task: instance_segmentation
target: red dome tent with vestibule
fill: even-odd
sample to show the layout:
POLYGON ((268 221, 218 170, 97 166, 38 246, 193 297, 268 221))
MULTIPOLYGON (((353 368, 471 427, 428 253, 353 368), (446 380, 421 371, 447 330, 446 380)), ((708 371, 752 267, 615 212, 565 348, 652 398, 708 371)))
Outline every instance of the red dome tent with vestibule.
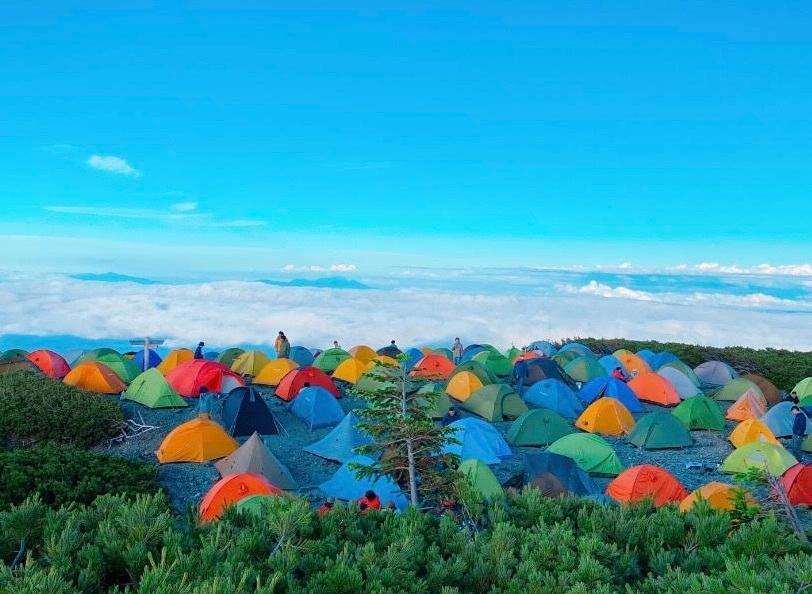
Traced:
POLYGON ((196 359, 182 363, 166 374, 167 383, 177 392, 186 397, 198 397, 202 388, 215 393, 229 393, 232 389, 245 385, 243 379, 237 374, 223 365, 214 361, 200 359, 196 359))
POLYGON ((292 401, 305 386, 305 385, 322 387, 333 395, 334 397, 339 398, 341 394, 339 389, 326 373, 312 366, 307 366, 292 370, 282 378, 275 391, 275 395, 281 399, 287 401, 292 401))

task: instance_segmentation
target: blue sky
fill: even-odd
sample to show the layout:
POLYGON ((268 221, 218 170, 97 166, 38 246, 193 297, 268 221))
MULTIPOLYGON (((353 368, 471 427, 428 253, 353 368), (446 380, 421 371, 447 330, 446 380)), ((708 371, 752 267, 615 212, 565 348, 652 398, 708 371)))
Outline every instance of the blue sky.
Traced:
POLYGON ((149 273, 167 253, 181 253, 170 264, 177 273, 232 270, 260 274, 284 267, 348 265, 364 270, 401 266, 536 266, 632 262, 636 266, 662 266, 709 261, 747 265, 809 262, 812 210, 812 14, 803 2, 509 2, 353 3, 182 2, 84 3, 5 4, 0 29, 0 237, 0 268, 149 273))

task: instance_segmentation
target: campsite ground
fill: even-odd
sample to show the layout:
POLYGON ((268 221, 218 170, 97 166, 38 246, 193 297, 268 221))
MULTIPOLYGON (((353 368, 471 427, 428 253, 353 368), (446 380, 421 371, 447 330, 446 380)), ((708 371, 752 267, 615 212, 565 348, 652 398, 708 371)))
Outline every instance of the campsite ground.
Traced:
MULTIPOLYGON (((693 431, 695 445, 681 450, 642 450, 619 439, 607 438, 626 467, 644 463, 656 464, 666 469, 677 477, 689 491, 713 480, 729 481, 730 477, 715 470, 687 470, 686 463, 690 462, 715 467, 734 449, 726 439, 734 425, 728 422, 725 432, 693 431)), ((287 410, 286 403, 272 396, 271 390, 264 390, 265 396, 282 429, 279 434, 264 437, 266 445, 289 469, 301 488, 300 493, 316 501, 323 497, 317 487, 338 469, 339 465, 306 452, 302 449, 326 435, 332 428, 323 428, 312 431, 287 410)), ((167 433, 180 424, 195 417, 197 413, 195 402, 186 409, 148 409, 130 401, 122 401, 125 416, 156 428, 118 444, 98 448, 120 456, 158 464, 154 453, 167 433)), ((212 464, 175 463, 158 466, 158 477, 177 511, 183 511, 189 505, 196 506, 200 499, 219 476, 212 464)), ((540 450, 536 448, 514 448, 515 457, 493 468, 496 474, 503 483, 521 474, 526 453, 540 450)), ((339 400, 346 413, 359 406, 360 402, 357 398, 345 396, 339 400)), ((503 434, 507 432, 511 422, 494 423, 503 434)), ((597 478, 598 485, 605 487, 611 478, 597 478)), ((655 406, 645 405, 646 412, 660 408, 655 406)))

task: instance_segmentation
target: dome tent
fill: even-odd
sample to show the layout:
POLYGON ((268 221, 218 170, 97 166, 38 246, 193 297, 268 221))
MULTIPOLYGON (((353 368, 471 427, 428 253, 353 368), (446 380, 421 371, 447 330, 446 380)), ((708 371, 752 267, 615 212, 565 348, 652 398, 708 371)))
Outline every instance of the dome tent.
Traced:
POLYGON ((660 449, 681 448, 693 445, 693 440, 688 429, 677 417, 670 413, 662 411, 656 411, 645 415, 638 419, 636 424, 627 437, 626 441, 642 449, 660 449))
MULTIPOLYGON (((147 359, 147 364, 146 369, 156 368, 162 361, 162 359, 156 351, 149 349, 147 359)), ((145 370, 144 363, 144 350, 142 349, 135 352, 132 361, 139 371, 145 370)))
POLYGON ((314 361, 313 353, 305 347, 301 346, 292 346, 288 358, 297 363, 298 366, 303 367, 312 365, 314 361))
POLYGON ((331 373, 344 361, 351 358, 351 355, 342 349, 338 348, 330 348, 320 353, 315 359, 312 364, 312 366, 327 373, 331 373))
POLYGON ((350 356, 363 362, 370 362, 377 354, 374 349, 373 349, 367 345, 358 345, 351 348, 347 351, 350 356))
POLYGON ((803 505, 812 506, 812 462, 805 464, 797 464, 786 471, 781 479, 781 483, 785 489, 789 497, 790 502, 794 505, 803 505))
POLYGON ((194 360, 194 353, 191 349, 183 348, 173 350, 169 353, 157 367, 157 368, 162 374, 166 376, 177 367, 182 364, 194 360))
POLYGON ((798 462, 794 457, 781 446, 764 442, 756 441, 742 446, 733 451, 724 461, 719 469, 723 472, 732 473, 746 473, 750 468, 765 469, 774 475, 779 476, 792 466, 798 462))
POLYGON ((635 394, 626 383, 613 377, 607 376, 594 379, 583 386, 576 394, 581 401, 586 405, 591 403, 601 397, 610 397, 619 401, 632 413, 640 413, 644 410, 641 403, 635 394))
POLYGON ((471 489, 483 499, 488 500, 496 499, 504 496, 504 490, 496 477, 487 465, 476 459, 470 459, 464 461, 459 465, 458 470, 464 477, 471 489))
POLYGON ((701 381, 692 368, 687 365, 680 360, 675 360, 664 364, 657 370, 660 371, 667 368, 672 368, 681 372, 693 382, 697 387, 701 387, 701 381))
POLYGON ((512 451, 500 433, 490 424, 479 419, 469 418, 463 418, 447 426, 453 431, 453 437, 460 443, 447 443, 443 448, 442 452, 456 455, 463 460, 476 458, 486 464, 496 464, 513 456, 512 451))
POLYGON ((70 367, 65 359, 56 352, 44 349, 39 349, 28 354, 26 358, 38 368, 43 374, 53 379, 62 380, 70 371, 70 367))
POLYGON ((564 365, 564 372, 572 379, 577 382, 584 383, 607 375, 606 370, 591 356, 581 356, 564 365))
POLYGON ((248 375, 254 378, 271 359, 266 354, 258 350, 249 350, 242 353, 236 357, 229 367, 236 373, 242 376, 248 375))
POLYGON ((737 486, 715 481, 706 484, 691 493, 683 499, 679 506, 680 512, 686 512, 690 510, 701 501, 706 502, 712 509, 724 511, 729 511, 734 509, 734 504, 738 496, 743 496, 748 505, 755 506, 756 502, 749 494, 737 486))
POLYGON ((404 509, 407 505, 407 499, 398 486, 390 477, 383 475, 376 477, 359 477, 355 470, 355 465, 372 466, 376 463, 369 457, 357 455, 348 459, 335 473, 331 478, 319 485, 319 489, 327 496, 346 501, 354 501, 361 497, 369 490, 375 491, 384 506, 392 503, 399 509, 404 509))
POLYGON ((512 365, 509 359, 500 353, 495 351, 486 350, 474 355, 471 360, 481 363, 484 366, 492 373, 497 376, 509 376, 512 371, 512 365))
POLYGON ((471 360, 471 361, 463 362, 456 366, 448 376, 449 381, 457 374, 466 371, 473 373, 482 383, 484 385, 499 383, 499 379, 479 362, 471 360))
POLYGON ((572 458, 549 452, 528 454, 525 459, 525 470, 524 475, 525 483, 539 488, 545 496, 571 495, 586 496, 600 493, 600 489, 587 472, 580 468, 572 458))
POLYGON ((125 390, 126 386, 119 377, 108 367, 102 363, 95 361, 88 361, 77 365, 64 377, 63 382, 85 391, 106 394, 119 394, 125 390))
POLYGON ((336 427, 320 440, 303 448, 307 452, 328 460, 344 463, 357 455, 356 448, 373 443, 372 438, 357 427, 359 421, 355 414, 350 411, 336 427))
POLYGON ((663 406, 674 406, 679 404, 681 400, 678 394, 672 385, 665 379, 661 376, 655 373, 643 373, 633 378, 628 384, 640 400, 646 402, 663 406))
MULTIPOLYGON (((790 437, 793 433, 794 416, 791 409, 795 405, 790 401, 785 401, 770 407, 759 419, 767 425, 775 437, 790 437)), ((812 420, 807 419, 806 430, 805 434, 812 432, 812 420)), ((805 414, 802 409, 799 414, 805 414)))
POLYGON ((754 383, 744 378, 737 378, 727 383, 713 394, 713 398, 719 401, 735 401, 742 397, 746 393, 754 393, 766 408, 767 401, 761 389, 754 383))
POLYGON ((537 382, 546 379, 558 379, 572 388, 574 383, 563 371, 559 365, 551 359, 543 358, 537 358, 517 362, 514 366, 512 375, 514 384, 526 386, 531 386, 537 382))
POLYGON ((754 392, 749 390, 729 407, 725 417, 727 420, 742 421, 749 419, 757 419, 764 415, 765 411, 762 401, 754 392))
POLYGON ((288 373, 279 383, 275 391, 275 395, 285 401, 289 401, 296 397, 301 389, 306 388, 305 384, 309 384, 309 386, 319 386, 325 389, 338 398, 341 394, 338 388, 326 373, 312 366, 308 366, 295 369, 288 373))
POLYGON ((239 446, 235 440, 224 431, 220 425, 210 419, 209 415, 201 414, 196 418, 180 425, 175 428, 164 438, 157 451, 156 456, 161 464, 176 462, 205 462, 226 456, 237 450, 239 446))
POLYGON ((269 495, 282 495, 282 490, 273 485, 262 475, 251 473, 239 473, 225 476, 212 487, 202 498, 199 509, 201 522, 207 522, 219 518, 227 508, 247 496, 260 494, 269 495))
POLYGON ((656 372, 673 386, 681 398, 684 399, 703 395, 699 387, 686 375, 681 371, 673 367, 664 367, 656 372))
POLYGON ((751 382, 759 388, 770 406, 779 403, 781 400, 781 394, 777 387, 769 380, 759 375, 750 373, 743 376, 741 378, 751 382))
POLYGON ((627 409, 616 399, 603 397, 590 404, 576 420, 575 426, 584 431, 612 436, 627 435, 635 425, 634 419, 627 409))
POLYGON ((124 393, 124 399, 133 401, 149 408, 160 408, 183 407, 189 406, 168 383, 163 375, 156 368, 151 368, 137 376, 124 393))
POLYGON ((738 377, 739 375, 732 367, 727 364, 720 361, 708 361, 697 366, 694 371, 700 381, 700 386, 709 389, 714 389, 722 387, 738 377))
POLYGON ((422 357, 417 363, 412 371, 412 376, 432 380, 439 380, 448 378, 450 374, 454 371, 454 364, 442 355, 433 354, 422 357))
POLYGON ((534 384, 524 393, 523 398, 526 403, 532 406, 551 410, 568 419, 575 419, 583 412, 584 406, 569 386, 556 379, 540 380, 534 384))
POLYGON ((298 364, 290 359, 284 358, 270 360, 254 378, 253 383, 258 385, 277 386, 284 376, 294 369, 298 368, 298 364))
POLYGON ((630 374, 621 361, 612 355, 604 355, 598 359, 598 363, 606 370, 607 374, 611 374, 616 368, 620 367, 624 374, 628 376, 630 374))
POLYGON ((679 481, 665 469, 654 465, 644 464, 631 467, 616 477, 607 487, 606 494, 621 503, 633 503, 647 499, 651 499, 654 506, 658 507, 671 503, 678 503, 687 497, 688 493, 679 481))
POLYGON ((262 475, 275 485, 284 490, 298 490, 298 485, 288 470, 271 452, 267 447, 259 434, 255 432, 234 452, 214 464, 219 473, 224 477, 231 474, 248 472, 262 475))
POLYGON ((515 446, 543 446, 552 443, 561 437, 574 432, 573 428, 563 417, 552 411, 545 409, 534 409, 526 412, 516 419, 511 425, 506 435, 507 442, 515 446))
POLYGON ((216 361, 227 367, 231 368, 231 367, 235 360, 245 352, 242 348, 232 347, 226 349, 220 353, 216 359, 216 361))
POLYGON ((237 437, 245 437, 257 432, 263 435, 270 435, 279 433, 276 420, 264 399, 253 386, 235 388, 229 392, 223 404, 222 417, 224 425, 230 435, 237 437))
POLYGON ((336 425, 341 422, 345 414, 342 408, 332 394, 319 386, 302 389, 290 405, 290 411, 307 425, 309 430, 336 425))
POLYGON ((475 391, 483 387, 483 383, 472 372, 464 371, 453 375, 446 385, 445 392, 454 398, 459 401, 464 401, 470 397, 475 391))
POLYGON ((741 447, 750 443, 759 442, 764 442, 776 445, 781 445, 767 425, 758 419, 752 418, 743 421, 736 426, 729 436, 729 441, 737 448, 741 447))
POLYGON ((519 395, 514 392, 511 388, 503 384, 493 384, 486 386, 480 387, 461 403, 460 407, 481 417, 492 422, 515 419, 528 410, 526 405, 519 395))
POLYGON ((199 359, 193 359, 179 365, 166 374, 166 379, 175 391, 183 396, 193 398, 198 397, 204 387, 208 392, 217 393, 229 393, 232 389, 245 385, 241 377, 228 368, 216 362, 199 359))
POLYGON ((591 474, 606 475, 613 476, 622 471, 624 467, 617 455, 607 441, 598 435, 587 433, 572 433, 561 438, 549 446, 547 452, 570 457, 585 471, 591 474))
POLYGON ((626 370, 634 376, 652 372, 647 362, 631 351, 624 349, 620 349, 613 353, 614 357, 620 360, 626 370))
POLYGON ((721 431, 725 429, 725 421, 724 416, 718 404, 713 400, 705 396, 697 396, 685 400, 672 411, 672 414, 682 422, 689 430, 699 429, 721 431))
POLYGON ((340 362, 333 372, 332 379, 344 381, 350 384, 356 384, 362 375, 368 370, 373 367, 374 363, 370 362, 366 362, 359 359, 350 357, 340 362))

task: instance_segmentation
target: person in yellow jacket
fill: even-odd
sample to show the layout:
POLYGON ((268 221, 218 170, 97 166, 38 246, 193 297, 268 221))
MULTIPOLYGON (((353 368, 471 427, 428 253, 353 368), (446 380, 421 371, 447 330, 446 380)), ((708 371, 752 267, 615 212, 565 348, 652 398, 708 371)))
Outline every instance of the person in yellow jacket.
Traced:
POLYGON ((274 346, 277 353, 277 358, 289 358, 290 352, 290 344, 284 332, 280 331, 275 341, 274 346))

